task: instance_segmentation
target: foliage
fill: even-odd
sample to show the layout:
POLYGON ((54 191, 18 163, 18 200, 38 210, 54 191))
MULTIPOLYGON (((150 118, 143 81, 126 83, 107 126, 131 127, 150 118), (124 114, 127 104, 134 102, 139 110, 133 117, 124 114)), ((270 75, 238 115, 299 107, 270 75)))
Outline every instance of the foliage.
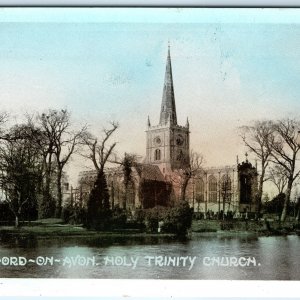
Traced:
POLYGON ((108 229, 111 224, 111 211, 109 207, 109 196, 106 179, 104 172, 99 171, 93 188, 90 193, 87 205, 87 223, 86 225, 88 229, 103 230, 108 229))
POLYGON ((31 129, 26 125, 16 125, 11 128, 1 140, 0 155, 0 164, 1 174, 0 178, 2 189, 5 195, 5 200, 8 204, 10 209, 15 216, 16 226, 19 226, 19 218, 24 216, 29 220, 34 220, 37 216, 37 206, 39 187, 41 184, 41 157, 39 148, 31 142, 31 129))
POLYGON ((0 222, 10 222, 14 221, 15 217, 9 206, 10 205, 6 202, 1 202, 0 205, 0 222))
POLYGON ((136 209, 135 211, 134 218, 135 222, 139 224, 144 224, 145 222, 145 211, 142 209, 136 209))
POLYGON ((270 201, 264 203, 264 209, 265 213, 272 213, 276 214, 280 216, 281 213, 283 208, 285 199, 285 195, 284 193, 280 193, 270 201))
POLYGON ((167 208, 159 207, 155 207, 146 211, 145 212, 145 216, 146 228, 151 232, 157 232, 159 223, 160 221, 162 224, 161 228, 162 232, 173 233, 179 235, 186 235, 189 228, 191 227, 193 215, 193 212, 189 205, 186 201, 181 201, 174 206, 175 207, 167 208))
MULTIPOLYGON (((279 218, 280 216, 284 206, 285 200, 286 195, 284 193, 280 193, 270 201, 266 202, 264 205, 264 212, 267 213, 272 214, 276 214, 279 218)), ((299 200, 296 202, 289 202, 287 209, 287 215, 296 217, 296 213, 297 215, 299 212, 299 200)))
POLYGON ((157 206, 150 209, 145 210, 144 215, 146 229, 148 232, 157 233, 158 229, 158 223, 160 219, 164 219, 165 214, 164 213, 164 208, 157 206))
POLYGON ((118 206, 115 206, 113 210, 112 211, 112 220, 111 220, 113 228, 124 228, 126 227, 126 223, 127 219, 126 211, 122 209, 118 206))
POLYGON ((135 164, 136 160, 136 156, 135 154, 131 154, 125 153, 123 160, 121 163, 123 171, 124 182, 125 194, 124 192, 123 206, 126 211, 127 205, 127 203, 128 199, 127 199, 129 190, 128 192, 129 185, 132 179, 132 166, 135 164))
POLYGON ((191 208, 189 206, 188 202, 184 201, 180 201, 180 202, 170 209, 163 220, 164 224, 163 227, 163 231, 171 233, 174 233, 178 235, 186 235, 188 230, 191 226, 192 222, 193 212, 191 208))
POLYGON ((63 207, 62 212, 62 218, 64 223, 75 224, 85 224, 86 222, 86 215, 87 213, 85 209, 75 205, 76 206, 67 205, 69 206, 63 207))

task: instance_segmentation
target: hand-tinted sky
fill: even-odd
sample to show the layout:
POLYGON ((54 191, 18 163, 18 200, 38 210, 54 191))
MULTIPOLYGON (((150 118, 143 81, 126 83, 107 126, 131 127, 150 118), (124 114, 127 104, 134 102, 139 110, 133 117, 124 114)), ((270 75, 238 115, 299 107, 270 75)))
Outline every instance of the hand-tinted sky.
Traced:
POLYGON ((237 134, 237 128, 257 119, 292 117, 299 117, 300 105, 300 11, 289 9, 127 9, 29 9, 7 9, 0 10, 0 93, 1 109, 20 114, 26 111, 41 111, 47 108, 68 108, 76 122, 91 124, 92 132, 97 133, 113 119, 121 124, 116 138, 118 142, 117 151, 122 155, 125 151, 145 155, 145 131, 148 114, 153 125, 158 123, 164 76, 168 40, 170 40, 178 123, 184 125, 188 115, 191 129, 191 148, 204 154, 208 165, 235 164, 236 155, 243 156, 245 150, 237 134))

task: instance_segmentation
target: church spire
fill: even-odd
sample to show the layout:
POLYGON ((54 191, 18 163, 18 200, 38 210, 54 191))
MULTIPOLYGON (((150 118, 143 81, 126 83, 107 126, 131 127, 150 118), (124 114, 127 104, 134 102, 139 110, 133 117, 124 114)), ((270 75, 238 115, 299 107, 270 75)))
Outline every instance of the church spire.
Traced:
POLYGON ((170 48, 170 43, 168 46, 168 53, 166 66, 165 77, 163 92, 161 108, 160 119, 160 125, 164 125, 168 123, 169 120, 170 124, 171 125, 177 125, 177 121, 176 110, 174 92, 173 84, 172 71, 171 63, 170 48))

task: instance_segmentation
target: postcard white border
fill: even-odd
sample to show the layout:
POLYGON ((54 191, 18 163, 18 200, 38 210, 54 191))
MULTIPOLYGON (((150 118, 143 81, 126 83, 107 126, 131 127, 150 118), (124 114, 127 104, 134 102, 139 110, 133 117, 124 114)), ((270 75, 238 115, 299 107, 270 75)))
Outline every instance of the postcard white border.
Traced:
POLYGON ((0 279, 1 297, 74 297, 85 298, 102 296, 100 297, 127 298, 141 298, 145 297, 150 298, 219 298, 223 299, 228 298, 236 298, 241 297, 250 299, 265 298, 299 299, 299 281, 254 281, 222 280, 218 281, 210 280, 135 280, 102 279, 0 279))

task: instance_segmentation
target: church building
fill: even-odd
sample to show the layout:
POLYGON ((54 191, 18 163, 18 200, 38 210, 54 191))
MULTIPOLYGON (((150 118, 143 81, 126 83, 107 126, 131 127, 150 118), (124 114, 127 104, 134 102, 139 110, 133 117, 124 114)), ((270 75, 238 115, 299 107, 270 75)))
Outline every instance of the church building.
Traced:
MULTIPOLYGON (((177 117, 170 49, 170 45, 168 49, 162 98, 159 119, 159 123, 152 125, 148 116, 146 132, 146 157, 142 163, 135 163, 132 167, 131 179, 125 191, 123 171, 121 167, 106 170, 108 184, 110 195, 110 202, 112 207, 118 206, 133 211, 138 208, 146 209, 156 206, 171 206, 180 200, 182 185, 182 175, 190 166, 190 134, 188 117, 185 126, 177 124, 177 117)), ((235 214, 250 212, 255 212, 258 176, 257 169, 248 160, 246 155, 245 161, 234 165, 210 168, 201 168, 189 178, 185 194, 185 200, 189 202, 195 213, 206 215, 229 211, 235 214)), ((88 191, 92 186, 82 184, 97 175, 90 172, 82 172, 80 176, 81 190, 88 191)))

